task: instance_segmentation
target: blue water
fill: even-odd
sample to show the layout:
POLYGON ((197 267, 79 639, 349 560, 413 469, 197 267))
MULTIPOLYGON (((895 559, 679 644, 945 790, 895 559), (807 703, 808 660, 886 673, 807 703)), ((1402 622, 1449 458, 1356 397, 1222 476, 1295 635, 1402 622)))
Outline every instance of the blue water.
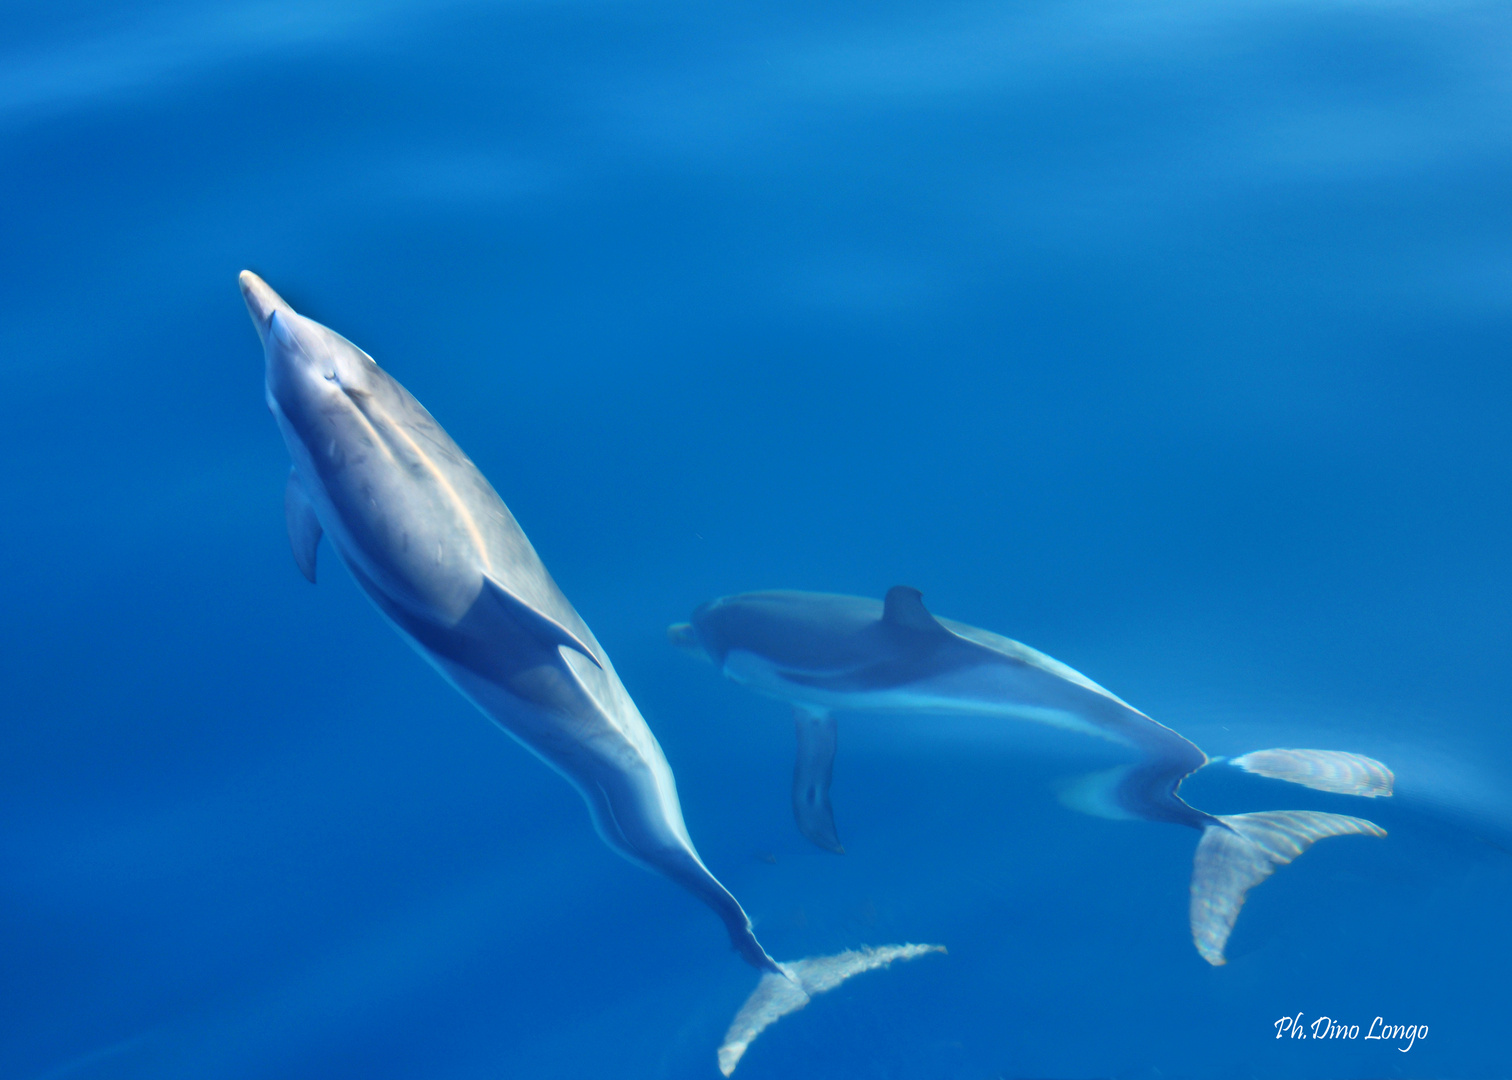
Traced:
POLYGON ((384 625, 328 552, 318 587, 299 577, 283 535, 284 448, 262 402, 262 357, 234 282, 243 267, 368 350, 423 401, 488 475, 608 651, 668 755, 698 849, 782 959, 897 941, 944 942, 951 952, 859 978, 766 1032, 736 1076, 948 1080, 1007 1078, 1505 1077, 1512 887, 1512 752, 1505 677, 1512 660, 1512 66, 1512 8, 1496 3, 567 3, 9 0, 0 11, 0 499, 0 605, 0 1077, 30 1079, 715 1077, 714 1046, 755 980, 697 900, 607 850, 570 787, 478 716, 384 625), (716 595, 775 586, 877 595, 900 582, 921 588, 932 610, 1035 644, 1218 755, 1283 745, 1358 750, 1397 768, 1400 795, 1368 805, 1270 782, 1194 778, 1187 797, 1212 812, 1312 808, 1368 814, 1392 835, 1326 841, 1253 893, 1220 969, 1195 955, 1185 921, 1192 832, 1071 814, 1052 797, 1056 782, 1102 761, 997 727, 844 717, 834 791, 845 857, 810 847, 789 818, 789 716, 668 647, 663 628, 716 595), (1419 1044, 1275 1039, 1278 1017, 1430 1025, 1419 1044))

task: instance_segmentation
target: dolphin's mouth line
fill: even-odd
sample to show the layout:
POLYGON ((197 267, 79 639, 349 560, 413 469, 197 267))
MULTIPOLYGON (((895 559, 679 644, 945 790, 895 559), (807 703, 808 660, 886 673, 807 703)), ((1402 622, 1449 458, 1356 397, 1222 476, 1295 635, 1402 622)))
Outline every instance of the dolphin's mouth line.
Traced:
POLYGON ((870 665, 863 663, 852 666, 818 669, 810 669, 783 667, 774 667, 774 672, 780 679, 812 685, 815 680, 834 679, 856 676, 864 672, 870 665))

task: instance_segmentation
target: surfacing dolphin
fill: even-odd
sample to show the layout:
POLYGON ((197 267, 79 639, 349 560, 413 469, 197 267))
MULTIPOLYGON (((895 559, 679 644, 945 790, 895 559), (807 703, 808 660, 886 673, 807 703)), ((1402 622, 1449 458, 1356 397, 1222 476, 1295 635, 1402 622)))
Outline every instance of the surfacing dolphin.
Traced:
POLYGON ((364 592, 408 642, 481 711, 564 777, 583 795, 602 840, 622 856, 666 876, 703 901, 721 919, 737 952, 763 976, 737 1017, 718 1054, 726 1076, 763 1027, 855 974, 942 948, 922 945, 888 946, 780 964, 765 952, 740 905, 702 863, 685 827, 670 766, 600 644, 549 575, 529 541, 488 481, 423 407, 365 353, 330 329, 297 314, 256 274, 242 272, 241 291, 266 353, 266 399, 293 460, 284 498, 287 524, 296 564, 312 583, 321 537, 327 538, 364 592))
MULTIPOLYGON (((799 829, 816 845, 843 854, 834 823, 829 791, 837 738, 835 711, 949 714, 1033 721, 1113 741, 1134 749, 1139 760, 1086 778, 1061 793, 1066 804, 1093 815, 1186 825, 1201 832, 1191 882, 1190 918, 1195 947, 1210 964, 1224 964, 1224 947, 1249 889, 1323 837, 1349 834, 1386 835, 1378 825, 1360 818, 1305 810, 1214 816, 1190 806, 1177 793, 1183 778, 1210 763, 1206 755, 1185 737, 1154 721, 1075 670, 1027 646, 987 631, 931 615, 916 589, 897 585, 883 600, 793 591, 756 592, 726 597, 699 606, 689 623, 674 624, 668 631, 671 643, 713 661, 733 682, 793 704, 799 748, 791 798, 799 829)), ((1390 795, 1393 775, 1381 762, 1348 752, 1280 749, 1252 753, 1232 762, 1245 770, 1323 790, 1367 796, 1390 795)))

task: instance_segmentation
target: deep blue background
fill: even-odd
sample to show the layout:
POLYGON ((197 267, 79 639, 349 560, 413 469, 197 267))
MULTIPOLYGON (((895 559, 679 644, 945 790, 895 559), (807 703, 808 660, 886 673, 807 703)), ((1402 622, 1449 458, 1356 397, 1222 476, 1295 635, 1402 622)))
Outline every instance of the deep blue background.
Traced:
POLYGON ((1512 939, 1512 740, 1507 733, 1512 431, 1512 8, 1496 2, 588 3, 9 0, 0 11, 0 566, 0 1076, 21 1078, 714 1077, 713 1047, 754 980, 696 901, 607 851, 570 788, 476 715, 381 623, 328 553, 318 588, 297 575, 282 530, 285 453, 262 403, 260 353, 234 284, 244 267, 368 350, 424 402, 490 477, 619 668, 675 767, 692 836, 779 958, 903 940, 945 942, 952 952, 859 979, 770 1030, 746 1056, 739 1077, 1503 1077, 1512 939), (1101 763, 1098 750, 989 727, 845 718, 835 788, 844 859, 808 847, 788 820, 789 718, 666 647, 662 628, 713 595, 769 586, 879 594, 897 582, 922 587, 933 610, 1034 643, 1220 755, 1291 744, 1374 752, 1399 770, 1402 797, 1368 805, 1262 781, 1198 775, 1188 796, 1213 812, 1316 807, 1369 814, 1391 838, 1327 841, 1253 894, 1221 970, 1197 958, 1185 927, 1190 832, 1081 818, 1054 802, 1055 781, 1101 763), (1296 1013, 1431 1025, 1418 1047, 1275 1041, 1275 1018, 1296 1013))

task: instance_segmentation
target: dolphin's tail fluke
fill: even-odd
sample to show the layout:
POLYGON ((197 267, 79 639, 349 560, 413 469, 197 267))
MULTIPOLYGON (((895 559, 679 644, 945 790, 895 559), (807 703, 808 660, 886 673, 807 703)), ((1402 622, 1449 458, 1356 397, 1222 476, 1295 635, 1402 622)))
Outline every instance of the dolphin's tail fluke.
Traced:
POLYGON ((1354 835, 1386 836, 1385 830, 1370 821, 1350 816, 1310 811, 1278 811, 1221 816, 1204 830, 1195 855, 1190 888, 1190 922, 1194 942, 1200 955, 1214 966, 1225 964, 1224 948, 1249 891, 1272 874, 1275 867, 1288 864, 1318 840, 1331 836, 1354 835))
POLYGON ((807 958, 781 965, 782 973, 765 973, 732 1022, 718 1051, 720 1073, 729 1078, 750 1045, 762 1031, 786 1015, 806 1006, 813 997, 834 988, 851 977, 866 971, 889 966, 893 961, 908 960, 933 952, 945 953, 944 946, 905 944, 846 951, 831 956, 807 958))
POLYGON ((1229 760, 1230 764, 1251 773, 1298 784, 1315 790, 1366 797, 1390 797, 1394 791, 1394 772, 1382 762, 1364 755, 1341 751, 1278 748, 1252 752, 1229 760))

